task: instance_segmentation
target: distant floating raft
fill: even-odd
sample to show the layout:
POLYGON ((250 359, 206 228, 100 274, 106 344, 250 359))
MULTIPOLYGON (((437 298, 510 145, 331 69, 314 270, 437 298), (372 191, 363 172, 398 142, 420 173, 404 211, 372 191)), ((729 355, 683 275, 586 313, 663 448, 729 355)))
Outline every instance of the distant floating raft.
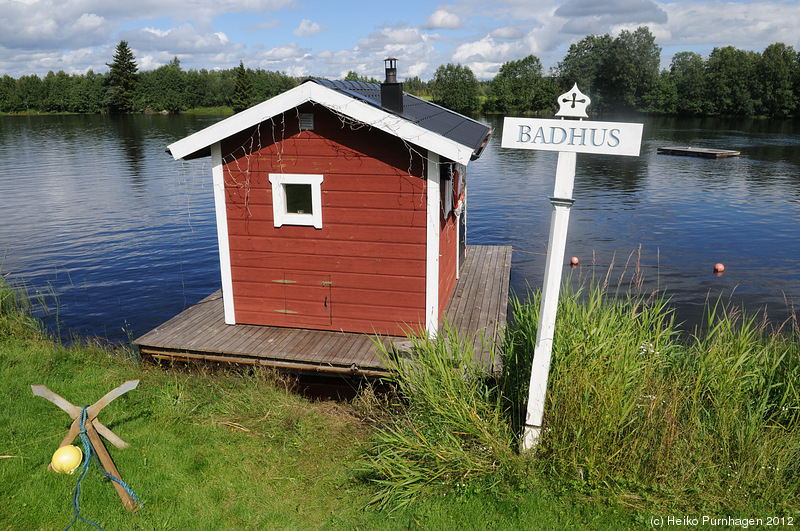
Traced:
POLYGON ((658 148, 658 154, 686 156, 717 159, 720 158, 737 157, 740 155, 740 151, 716 149, 679 146, 675 146, 671 147, 662 147, 658 148))

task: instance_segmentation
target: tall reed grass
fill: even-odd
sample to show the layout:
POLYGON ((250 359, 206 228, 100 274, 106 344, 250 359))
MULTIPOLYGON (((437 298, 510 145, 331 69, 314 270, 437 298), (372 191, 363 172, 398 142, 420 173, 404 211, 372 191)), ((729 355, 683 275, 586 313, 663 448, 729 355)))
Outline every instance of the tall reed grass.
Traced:
POLYGON ((10 285, 6 280, 6 276, 2 274, 2 269, 0 269, 0 338, 13 336, 18 337, 23 337, 35 331, 39 331, 41 327, 37 321, 31 317, 32 313, 32 305, 29 298, 19 290, 10 285))
POLYGON ((370 480, 380 487, 373 501, 383 507, 400 508, 423 494, 480 484, 482 488, 491 488, 508 479, 514 465, 513 436, 500 401, 496 383, 486 379, 481 368, 474 360, 471 346, 459 338, 456 330, 446 326, 445 332, 436 338, 412 337, 411 355, 388 352, 381 341, 376 343, 387 366, 394 375, 392 379, 403 402, 394 408, 391 422, 385 423, 376 429, 376 443, 369 453, 362 470, 370 480))
POLYGON ((374 501, 387 506, 404 504, 433 489, 525 487, 526 482, 545 480, 571 492, 599 494, 641 509, 655 505, 720 512, 760 508, 797 515, 800 508, 800 338, 795 321, 777 331, 721 303, 709 305, 706 323, 691 333, 681 331, 664 295, 607 294, 607 283, 596 283, 577 290, 565 287, 559 306, 542 441, 533 454, 518 454, 541 296, 532 291, 526 300, 512 298, 513 315, 504 345, 503 374, 499 382, 486 376, 472 361, 471 352, 451 329, 436 339, 415 338, 412 359, 383 352, 403 402, 379 431, 363 469, 380 490, 374 501))
MULTIPOLYGON (((585 294, 567 289, 560 302, 544 424, 545 435, 535 457, 538 469, 560 479, 575 482, 585 489, 624 493, 627 502, 636 505, 659 493, 675 505, 737 509, 760 502, 769 507, 792 506, 797 511, 800 495, 800 338, 796 326, 779 331, 760 325, 757 320, 720 303, 709 305, 705 324, 690 334, 681 334, 664 297, 608 296, 600 286, 592 286, 585 294)), ((539 306, 538 293, 527 301, 513 300, 514 320, 506 345, 504 393, 515 426, 519 425, 528 383, 524 375, 532 360, 539 306)))

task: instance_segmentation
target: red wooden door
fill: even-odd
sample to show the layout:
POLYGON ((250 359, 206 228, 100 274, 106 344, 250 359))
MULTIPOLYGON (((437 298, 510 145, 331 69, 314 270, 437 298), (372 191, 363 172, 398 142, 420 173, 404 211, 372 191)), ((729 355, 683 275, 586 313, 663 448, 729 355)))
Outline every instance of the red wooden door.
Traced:
POLYGON ((286 326, 295 327, 312 327, 316 326, 327 327, 332 324, 332 303, 331 298, 332 284, 330 275, 309 273, 300 273, 285 271, 282 283, 284 296, 284 309, 286 326))

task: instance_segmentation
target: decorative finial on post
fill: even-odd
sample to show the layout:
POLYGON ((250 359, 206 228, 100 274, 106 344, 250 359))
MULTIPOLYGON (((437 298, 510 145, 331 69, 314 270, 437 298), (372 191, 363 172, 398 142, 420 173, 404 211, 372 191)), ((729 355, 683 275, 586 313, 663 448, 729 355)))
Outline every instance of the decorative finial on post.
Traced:
POLYGON ((572 89, 558 97, 558 101, 560 109, 554 116, 562 117, 589 118, 585 110, 591 102, 591 99, 580 91, 575 83, 572 89))

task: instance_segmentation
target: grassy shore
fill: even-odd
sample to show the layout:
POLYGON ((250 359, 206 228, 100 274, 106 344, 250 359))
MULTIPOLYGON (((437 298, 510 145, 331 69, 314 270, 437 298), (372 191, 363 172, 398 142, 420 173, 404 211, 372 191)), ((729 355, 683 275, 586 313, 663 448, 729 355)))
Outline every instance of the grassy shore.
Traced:
MULTIPOLYGON (((180 114, 208 116, 225 116, 234 114, 233 108, 224 106, 216 107, 200 107, 188 109, 180 112, 180 114)), ((41 112, 37 110, 29 110, 25 111, 19 111, 10 113, 4 112, 0 112, 0 116, 58 116, 85 115, 86 113, 60 112, 41 112)), ((160 111, 147 109, 141 113, 133 113, 136 114, 160 114, 160 111)), ((103 114, 105 113, 87 113, 89 114, 103 114)), ((167 113, 171 115, 176 113, 167 113)))
MULTIPOLYGON (((106 444, 123 478, 145 505, 134 514, 127 513, 110 483, 103 482, 95 462, 81 485, 80 514, 107 529, 449 529, 455 526, 465 529, 628 528, 635 514, 558 493, 542 485, 515 491, 463 488, 456 493, 445 486, 433 496, 404 507, 381 507, 371 502, 380 491, 364 471, 377 426, 390 426, 396 410, 393 400, 366 386, 355 400, 345 402, 305 398, 297 392, 293 381, 273 372, 197 367, 170 368, 141 363, 132 353, 87 343, 65 347, 51 341, 26 314, 26 302, 0 283, 0 427, 0 529, 26 530, 63 529, 73 518, 72 495, 78 477, 49 473, 45 467, 70 426, 70 417, 50 403, 31 394, 30 384, 42 384, 77 405, 89 404, 128 379, 140 379, 139 387, 117 399, 102 411, 101 421, 132 446, 122 450, 106 444)), ((92 529, 80 521, 72 529, 92 529)))
POLYGON ((515 323, 509 330, 504 378, 487 380, 477 370, 454 330, 434 341, 418 339, 414 364, 385 354, 396 370, 395 393, 379 393, 364 385, 352 402, 303 398, 290 379, 272 372, 198 367, 167 368, 139 362, 134 353, 87 343, 65 347, 52 342, 26 314, 26 302, 0 282, 0 427, 0 529, 63 529, 73 517, 72 496, 77 477, 46 472, 46 464, 71 424, 67 414, 31 393, 30 384, 43 384, 77 405, 91 403, 126 380, 139 379, 141 384, 103 409, 101 420, 131 446, 123 451, 107 445, 124 479, 145 504, 136 514, 128 513, 93 464, 81 487, 80 514, 108 529, 612 529, 648 528, 655 517, 716 515, 746 517, 788 516, 799 525, 800 439, 797 385, 800 368, 797 330, 790 327, 774 334, 739 316, 711 309, 708 328, 689 338, 678 334, 662 300, 611 300, 597 289, 586 296, 567 294, 562 302, 543 444, 534 455, 518 455, 518 416, 524 403, 538 302, 515 302, 515 323))

